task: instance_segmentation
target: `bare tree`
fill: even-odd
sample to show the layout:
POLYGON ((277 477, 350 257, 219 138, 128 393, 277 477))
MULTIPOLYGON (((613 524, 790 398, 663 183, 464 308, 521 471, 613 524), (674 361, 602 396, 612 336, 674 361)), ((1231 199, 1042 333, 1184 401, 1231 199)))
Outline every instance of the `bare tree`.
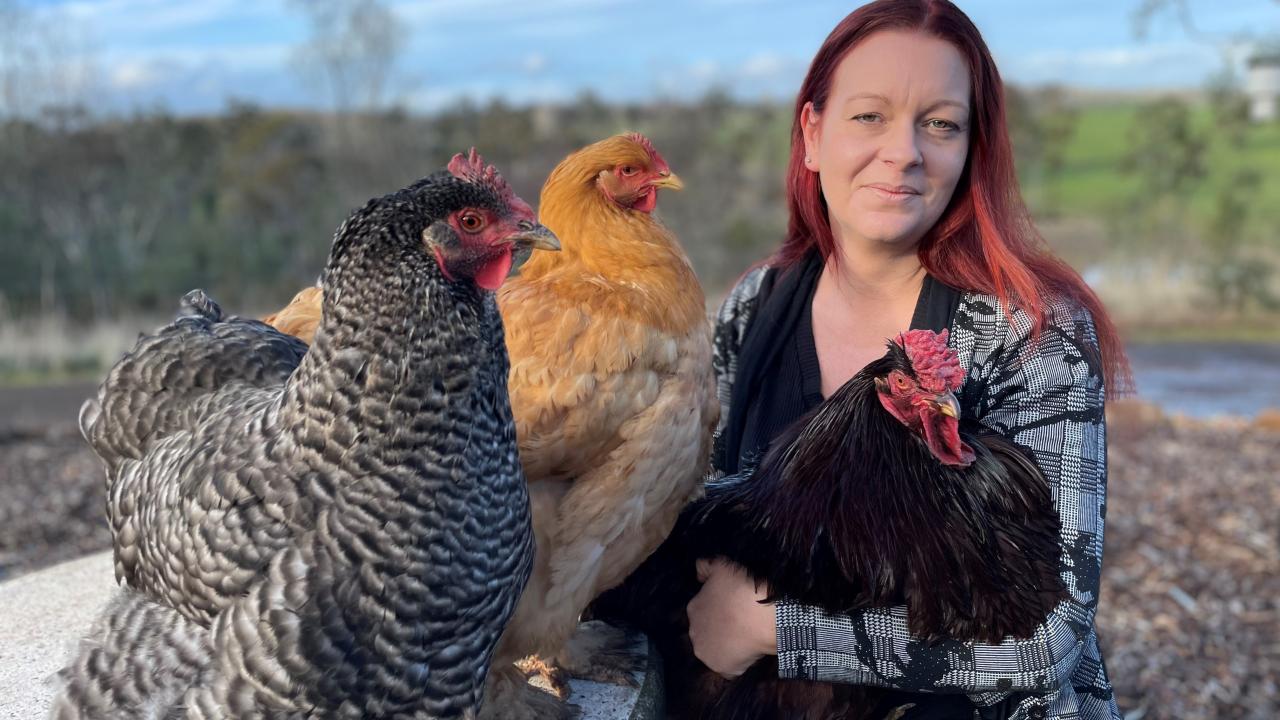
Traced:
POLYGON ((1201 34, 1195 24, 1186 0, 1142 0, 1133 14, 1133 33, 1140 39, 1145 39, 1155 18, 1168 14, 1174 15, 1182 29, 1190 36, 1198 38, 1201 34))
POLYGON ((396 65, 405 44, 406 34, 400 20, 385 0, 290 0, 307 19, 310 27, 309 38, 296 50, 294 64, 327 98, 333 113, 326 123, 325 152, 330 178, 337 196, 343 204, 354 204, 376 191, 385 167, 402 165, 405 151, 391 130, 394 123, 391 99, 398 83, 396 65))
POLYGON ((304 74, 324 87, 335 110, 340 113, 352 111, 373 111, 381 109, 388 93, 396 61, 404 45, 405 33, 393 10, 380 0, 294 0, 294 5, 304 12, 311 26, 311 38, 296 52, 295 61, 304 74))
POLYGON ((35 8, 18 0, 0 0, 0 117, 35 117, 50 107, 64 108, 84 103, 96 72, 92 49, 83 34, 83 28, 67 19, 62 11, 55 7, 35 8))
MULTIPOLYGON (((1266 42, 1255 27, 1235 33, 1222 34, 1205 32, 1196 23, 1187 0, 1140 0, 1132 15, 1133 33, 1139 39, 1145 39, 1149 32, 1156 18, 1172 15, 1187 36, 1195 41, 1214 47, 1222 57, 1225 65, 1230 68, 1235 60, 1235 50, 1245 43, 1255 45, 1266 42)), ((1272 0, 1279 5, 1280 0, 1272 0)))

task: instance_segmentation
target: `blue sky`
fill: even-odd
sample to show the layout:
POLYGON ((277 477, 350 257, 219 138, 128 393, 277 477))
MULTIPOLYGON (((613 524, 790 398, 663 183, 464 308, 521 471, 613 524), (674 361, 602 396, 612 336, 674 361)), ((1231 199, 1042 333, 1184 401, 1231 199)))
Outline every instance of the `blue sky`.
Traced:
MULTIPOLYGON (((610 100, 695 96, 716 85, 742 98, 791 98, 812 54, 831 27, 858 3, 791 0, 478 0, 387 0, 406 29, 406 46, 398 64, 392 94, 411 108, 431 110, 465 95, 482 100, 496 96, 518 104, 569 99, 586 88, 610 100)), ((304 78, 293 59, 296 48, 307 38, 307 23, 295 6, 283 0, 44 0, 34 4, 87 42, 95 66, 94 101, 109 109, 162 105, 179 112, 216 112, 231 96, 268 105, 320 106, 325 100, 304 78)), ((1223 64, 1215 43, 1240 35, 1260 37, 1280 35, 1280 3, 1275 0, 1188 0, 1197 29, 1214 41, 1191 39, 1172 15, 1155 19, 1145 40, 1133 36, 1132 13, 1142 0, 1076 0, 1068 2, 1025 0, 961 0, 960 4, 980 26, 1006 77, 1022 84, 1059 83, 1083 88, 1130 90, 1198 87, 1223 64)))

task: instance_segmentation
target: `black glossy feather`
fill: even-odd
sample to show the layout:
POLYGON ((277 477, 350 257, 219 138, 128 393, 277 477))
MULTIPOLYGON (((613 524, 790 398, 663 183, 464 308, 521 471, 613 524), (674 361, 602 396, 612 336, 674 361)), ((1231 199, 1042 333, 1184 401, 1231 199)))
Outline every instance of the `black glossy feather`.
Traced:
POLYGON ((867 366, 822 404, 776 439, 759 467, 708 483, 705 495, 685 511, 668 541, 622 586, 597 601, 596 615, 636 625, 654 637, 679 676, 668 675, 671 703, 683 717, 748 718, 821 717, 860 718, 878 696, 871 688, 785 681, 757 668, 732 683, 721 681, 691 656, 684 607, 699 588, 691 566, 697 558, 723 557, 742 565, 753 578, 767 582, 773 598, 790 598, 834 612, 907 604, 911 633, 925 640, 947 638, 998 643, 1007 636, 1029 636, 1067 593, 1060 577, 1059 523, 1046 482, 1034 462, 1010 441, 975 424, 962 427, 962 438, 977 453, 974 463, 964 468, 940 464, 922 440, 884 410, 876 395, 875 379, 895 369, 912 372, 905 353, 893 345, 885 357, 867 366))

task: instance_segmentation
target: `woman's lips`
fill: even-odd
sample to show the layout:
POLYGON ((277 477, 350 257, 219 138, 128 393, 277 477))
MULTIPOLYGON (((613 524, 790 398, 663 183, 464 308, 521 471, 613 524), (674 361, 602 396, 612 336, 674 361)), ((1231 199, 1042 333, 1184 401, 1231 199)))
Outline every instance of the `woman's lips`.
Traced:
POLYGON ((919 191, 909 186, 896 186, 885 184, 874 184, 865 186, 876 195, 883 200, 891 202, 905 202, 922 194, 919 191))

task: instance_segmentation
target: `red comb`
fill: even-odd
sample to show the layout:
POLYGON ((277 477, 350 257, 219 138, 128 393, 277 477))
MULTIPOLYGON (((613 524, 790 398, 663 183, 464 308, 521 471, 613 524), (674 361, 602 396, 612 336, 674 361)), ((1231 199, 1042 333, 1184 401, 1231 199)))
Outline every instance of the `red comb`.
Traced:
POLYGON ((466 157, 460 153, 456 154, 448 164, 447 169, 454 176, 472 183, 486 185, 506 203, 514 208, 523 210, 532 215, 532 211, 524 201, 516 195, 506 181, 493 165, 487 165, 473 146, 466 157))
POLYGON ((626 133, 625 137, 639 145, 646 151, 653 160, 656 165, 665 168, 667 164, 659 152, 654 147, 649 139, 640 133, 636 132, 626 133))
POLYGON ((921 387, 931 392, 957 391, 963 382, 963 372, 958 359, 958 354, 947 346, 949 332, 945 329, 938 333, 928 330, 913 330, 899 335, 897 342, 906 352, 921 387))

